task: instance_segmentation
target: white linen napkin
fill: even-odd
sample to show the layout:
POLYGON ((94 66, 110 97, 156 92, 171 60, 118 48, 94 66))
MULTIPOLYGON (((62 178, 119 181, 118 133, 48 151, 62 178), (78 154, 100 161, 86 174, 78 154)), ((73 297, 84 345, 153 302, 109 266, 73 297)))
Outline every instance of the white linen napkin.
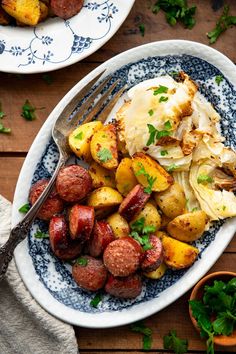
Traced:
MULTIPOLYGON (((5 279, 0 282, 0 354, 78 354, 78 347, 73 327, 55 318, 45 311, 32 297, 23 283, 18 272, 14 259, 10 263, 5 279)), ((0 244, 2 244, 7 240, 10 230, 11 208, 11 203, 0 195, 0 244)))

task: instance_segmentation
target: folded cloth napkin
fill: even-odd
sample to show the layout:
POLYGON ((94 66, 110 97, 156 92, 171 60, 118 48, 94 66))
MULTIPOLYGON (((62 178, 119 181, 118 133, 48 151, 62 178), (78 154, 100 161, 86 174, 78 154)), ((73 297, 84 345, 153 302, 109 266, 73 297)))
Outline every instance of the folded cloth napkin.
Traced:
MULTIPOLYGON (((73 327, 53 317, 41 308, 39 304, 34 300, 24 285, 19 275, 14 259, 10 263, 5 279, 0 282, 0 354, 78 354, 78 347, 73 327)), ((0 195, 0 244, 2 244, 7 240, 10 231, 11 203, 0 195)))

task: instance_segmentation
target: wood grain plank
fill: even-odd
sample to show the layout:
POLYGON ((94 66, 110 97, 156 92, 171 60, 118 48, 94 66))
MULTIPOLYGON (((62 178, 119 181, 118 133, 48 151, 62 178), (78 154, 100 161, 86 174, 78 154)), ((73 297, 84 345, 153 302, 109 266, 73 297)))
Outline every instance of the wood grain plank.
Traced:
MULTIPOLYGON (((199 339, 199 335, 195 330, 189 318, 188 309, 188 300, 191 292, 189 292, 166 308, 158 313, 146 319, 145 324, 153 329, 153 349, 158 350, 163 349, 162 342, 163 336, 168 333, 170 329, 175 329, 180 337, 189 339, 189 350, 198 350, 203 352, 205 348, 205 343, 199 339)), ((76 334, 80 349, 87 350, 101 350, 108 349, 115 350, 117 349, 124 350, 131 348, 139 351, 142 347, 142 338, 139 334, 131 332, 128 326, 114 328, 94 330, 76 327, 76 334)), ((209 272, 221 270, 227 270, 236 271, 236 254, 223 254, 209 272)), ((218 350, 222 352, 229 352, 233 350, 233 348, 220 348, 219 346, 218 350)))

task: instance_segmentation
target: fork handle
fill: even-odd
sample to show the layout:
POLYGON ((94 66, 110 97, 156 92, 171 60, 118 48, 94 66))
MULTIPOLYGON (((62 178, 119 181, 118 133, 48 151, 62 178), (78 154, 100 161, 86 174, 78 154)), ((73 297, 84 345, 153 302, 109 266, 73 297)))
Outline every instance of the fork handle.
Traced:
POLYGON ((67 159, 63 156, 60 156, 57 166, 47 186, 43 192, 21 221, 11 230, 9 238, 5 244, 0 248, 0 281, 2 280, 7 270, 9 263, 13 257, 13 254, 16 247, 22 240, 24 240, 28 233, 29 229, 35 218, 37 213, 48 196, 54 184, 59 171, 62 166, 64 166, 67 159))

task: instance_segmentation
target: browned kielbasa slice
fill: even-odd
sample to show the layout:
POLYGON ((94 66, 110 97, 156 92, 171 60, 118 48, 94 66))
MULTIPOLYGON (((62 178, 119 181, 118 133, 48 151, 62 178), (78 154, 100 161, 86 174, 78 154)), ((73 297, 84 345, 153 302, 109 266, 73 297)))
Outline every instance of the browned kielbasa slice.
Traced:
POLYGON ((82 246, 80 242, 71 240, 68 235, 68 229, 66 221, 64 216, 53 216, 50 221, 49 228, 49 234, 51 247, 55 255, 59 258, 65 260, 73 259, 77 257, 81 254, 82 248, 82 246))
POLYGON ((163 250, 162 243, 160 239, 154 235, 150 235, 149 238, 150 243, 152 246, 152 248, 146 251, 145 251, 143 260, 141 264, 141 269, 145 272, 151 272, 155 270, 159 267, 163 260, 163 250))
POLYGON ((122 237, 124 238, 117 239, 111 242, 106 248, 103 255, 103 260, 105 265, 109 271, 111 273, 115 276, 122 277, 128 276, 133 273, 137 270, 140 264, 142 257, 142 249, 139 243, 130 237, 122 237))
POLYGON ((90 175, 86 169, 78 165, 69 165, 71 166, 66 166, 60 170, 56 180, 56 186, 59 196, 64 200, 68 202, 77 202, 84 198, 91 191, 92 187, 92 180, 90 175))
POLYGON ((96 221, 95 224, 92 235, 91 236, 89 242, 89 252, 91 256, 96 257, 100 256, 104 251, 110 242, 112 242, 115 238, 112 230, 109 224, 105 221, 96 221))
MULTIPOLYGON (((37 217, 43 220, 48 220, 54 215, 62 212, 63 208, 63 202, 59 196, 55 188, 52 191, 40 209, 37 215, 37 217)), ((35 203, 46 187, 48 185, 49 181, 48 179, 43 179, 38 181, 33 185, 32 186, 29 195, 29 201, 32 205, 35 203)))
POLYGON ((72 268, 72 275, 76 283, 85 290, 96 291, 102 288, 104 285, 106 281, 107 277, 107 271, 102 261, 86 255, 87 256, 81 256, 81 258, 86 261, 82 264, 75 263, 72 268))
POLYGON ((51 6, 52 11, 55 15, 64 19, 67 19, 77 14, 81 9, 83 5, 84 1, 85 0, 51 0, 50 6, 51 6))
POLYGON ((134 274, 127 277, 121 278, 116 278, 112 275, 109 275, 108 278, 107 282, 105 286, 105 291, 110 294, 116 297, 123 298, 136 298, 141 293, 142 289, 142 283, 141 278, 138 274, 134 274))
POLYGON ((89 239, 90 236, 94 225, 94 219, 95 215, 93 207, 76 204, 70 209, 69 216, 69 226, 71 238, 81 240, 79 241, 84 242, 89 239))
POLYGON ((130 220, 138 213, 140 212, 148 200, 150 196, 150 194, 144 192, 144 187, 139 184, 138 184, 131 190, 121 203, 118 211, 119 211, 120 215, 124 217, 125 219, 130 220))

